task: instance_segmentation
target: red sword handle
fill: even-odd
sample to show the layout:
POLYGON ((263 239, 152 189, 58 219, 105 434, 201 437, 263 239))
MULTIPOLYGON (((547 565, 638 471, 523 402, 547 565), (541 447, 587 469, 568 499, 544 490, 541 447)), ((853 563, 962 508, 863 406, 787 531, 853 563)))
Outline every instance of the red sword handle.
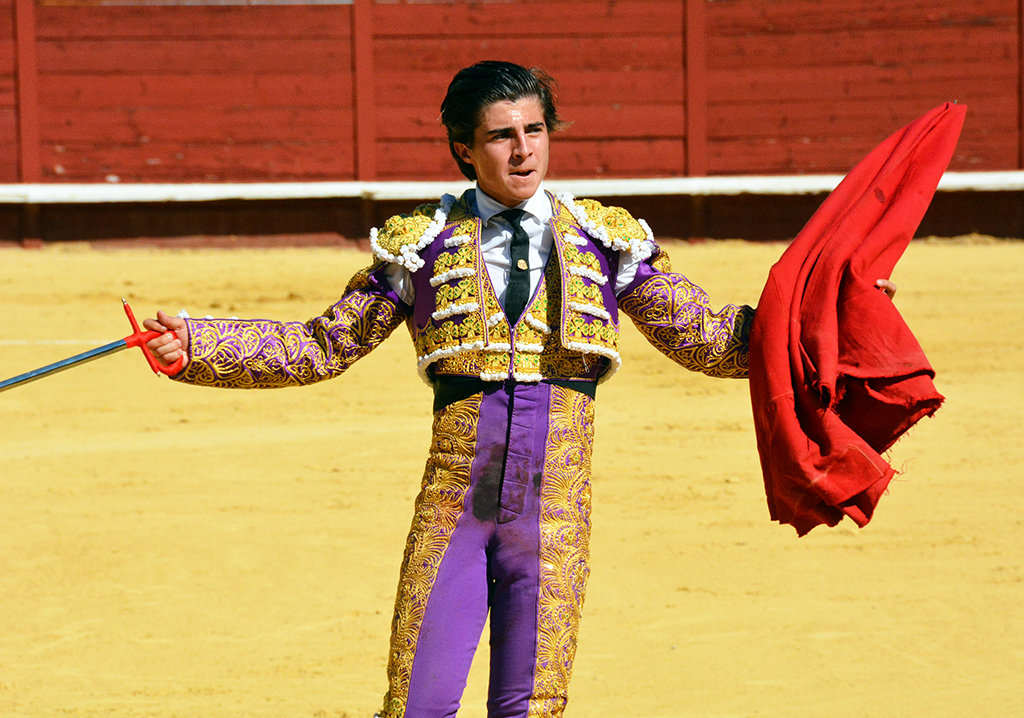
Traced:
POLYGON ((142 331, 139 326, 129 305, 126 300, 122 300, 124 309, 132 327, 135 333, 123 339, 127 346, 140 348, 154 373, 162 373, 166 375, 173 375, 179 373, 185 360, 184 355, 168 366, 161 365, 145 346, 147 342, 169 332, 149 331, 142 331))

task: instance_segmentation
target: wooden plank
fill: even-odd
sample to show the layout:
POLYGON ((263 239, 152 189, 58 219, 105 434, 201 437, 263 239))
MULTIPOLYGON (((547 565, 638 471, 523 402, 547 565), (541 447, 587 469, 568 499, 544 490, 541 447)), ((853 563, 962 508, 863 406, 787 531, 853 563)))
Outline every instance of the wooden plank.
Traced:
MULTIPOLYGON (((678 176, 683 162, 683 140, 620 140, 612 142, 589 140, 575 141, 558 137, 552 144, 550 178, 585 177, 623 177, 678 176)), ((424 180, 458 180, 460 176, 449 154, 446 142, 411 141, 378 143, 378 164, 379 178, 383 180, 419 179, 424 180)))
POLYGON ((982 135, 974 134, 962 137, 951 161, 949 169, 953 171, 987 171, 1016 170, 1014 151, 1019 140, 1016 133, 999 134, 987 133, 982 135))
MULTIPOLYGON (((552 68, 551 72, 558 84, 557 96, 559 105, 569 103, 575 106, 612 103, 635 104, 649 102, 664 104, 683 104, 683 75, 680 67, 660 70, 579 70, 552 68)), ((377 71, 377 106, 384 107, 421 105, 438 109, 452 77, 459 68, 430 71, 377 71)))
MULTIPOLYGON (((560 108, 560 115, 574 124, 556 136, 583 139, 649 138, 682 138, 684 119, 683 107, 677 105, 633 105, 616 104, 604 106, 579 106, 567 105, 560 108)), ((444 136, 444 131, 438 119, 438 110, 419 107, 392 107, 380 116, 378 131, 381 140, 398 140, 427 139, 444 136)))
POLYGON ((0 142, 17 143, 17 137, 18 115, 15 107, 0 109, 0 142))
POLYGON ((1016 94, 1018 71, 1015 62, 1004 61, 908 65, 897 67, 851 66, 812 66, 792 68, 783 73, 774 68, 753 67, 739 71, 711 72, 709 83, 713 90, 713 101, 721 104, 762 102, 769 104, 779 99, 790 100, 829 99, 869 100, 881 97, 983 97, 1016 94))
POLYGON ((587 3, 556 1, 549 1, 540 3, 455 3, 433 4, 381 4, 376 6, 381 37, 394 38, 430 37, 442 33, 447 36, 475 38, 484 35, 494 35, 496 27, 519 35, 540 34, 545 36, 634 35, 649 36, 665 34, 678 34, 682 25, 682 4, 676 1, 644 1, 618 2, 611 0, 587 3))
POLYGON ((968 3, 957 0, 902 0, 898 4, 887 0, 852 0, 839 4, 817 0, 789 0, 782 2, 761 0, 756 2, 713 2, 708 4, 710 32, 715 35, 732 35, 747 36, 760 33, 777 35, 813 32, 837 32, 850 30, 903 28, 918 30, 941 26, 961 26, 1014 25, 1014 7, 1006 0, 974 0, 968 3))
MULTIPOLYGON (((714 139, 753 137, 775 138, 840 137, 872 133, 882 138, 895 131, 940 103, 930 99, 889 100, 883 99, 872 102, 777 102, 769 106, 762 103, 738 104, 711 107, 710 136, 714 139)), ((971 122, 982 122, 987 131, 1010 131, 1016 127, 1016 98, 1008 97, 999 102, 994 100, 971 111, 971 122)))
POLYGON ((40 71, 47 73, 187 73, 200 69, 204 72, 252 72, 292 74, 298 72, 342 73, 351 70, 351 49, 349 45, 335 40, 306 39, 286 40, 275 39, 215 40, 124 40, 102 41, 97 40, 44 42, 39 45, 40 71))
POLYGON ((54 6, 41 6, 38 13, 40 37, 46 39, 101 39, 232 38, 332 38, 343 41, 351 35, 350 5, 224 6, 179 6, 170 6, 62 7, 54 6))
MULTIPOLYGON (((711 173, 723 175, 754 174, 847 173, 883 139, 884 135, 861 135, 847 138, 844 142, 828 141, 814 141, 808 142, 736 139, 710 142, 711 173)), ((1006 133, 1001 135, 988 135, 981 143, 968 137, 961 139, 949 169, 956 171, 1001 170, 1014 169, 1015 157, 1012 151, 1016 146, 1015 133, 1006 133)))
POLYGON ((482 59, 495 59, 542 67, 556 76, 563 70, 616 70, 626 72, 640 70, 671 70, 681 66, 682 44, 680 35, 649 37, 570 37, 556 43, 547 38, 518 37, 497 34, 489 37, 480 36, 473 39, 439 37, 426 39, 412 38, 395 39, 379 38, 375 44, 374 65, 383 72, 428 71, 443 71, 453 75, 459 69, 482 59))
POLYGON ((12 38, 14 35, 14 15, 13 2, 2 2, 0 5, 0 37, 5 38, 12 38))
POLYGON ((376 153, 375 149, 377 133, 375 106, 375 86, 373 49, 374 39, 374 7, 371 0, 354 0, 352 19, 353 92, 352 97, 354 105, 354 134, 353 139, 357 180, 366 181, 374 180, 376 174, 376 153))
POLYGON ((974 27, 956 28, 942 27, 924 32, 899 31, 883 32, 852 31, 844 34, 809 33, 783 36, 709 37, 709 63, 721 71, 757 66, 778 68, 782 72, 794 67, 822 64, 824 57, 829 65, 899 66, 908 64, 935 62, 943 63, 997 61, 1016 56, 1016 31, 974 27))
POLYGON ((13 34, 0 38, 0 74, 6 74, 13 75, 15 71, 15 46, 13 34))
POLYGON ((1017 5, 1017 88, 1018 103, 1017 110, 1018 131, 1017 140, 1017 168, 1024 168, 1024 1, 1018 0, 1017 5))
POLYGON ((14 78, 7 76, 0 76, 0 109, 13 109, 16 104, 16 92, 14 78))
POLYGON ((132 111, 59 109, 50 111, 45 115, 42 136, 48 141, 63 143, 82 143, 103 142, 130 143, 150 141, 204 142, 275 142, 298 139, 351 141, 353 116, 350 108, 297 108, 246 108, 225 111, 200 108, 165 108, 158 110, 141 109, 132 111))
POLYGON ((781 142, 768 140, 735 140, 713 141, 709 144, 711 173, 716 175, 759 174, 846 173, 876 145, 877 137, 866 138, 862 137, 855 142, 851 142, 844 146, 822 143, 781 142))
POLYGON ((707 150, 709 116, 708 118, 709 102, 707 48, 706 40, 707 26, 704 0, 686 0, 685 49, 685 65, 686 121, 684 130, 686 139, 686 154, 683 170, 687 176, 702 176, 707 174, 709 164, 707 150))
POLYGON ((117 176, 121 182, 190 181, 315 181, 354 180, 354 166, 350 143, 346 141, 320 143, 293 141, 273 143, 152 143, 132 146, 116 145, 65 145, 45 144, 43 150, 44 179, 48 181, 103 182, 108 175, 117 176))
POLYGON ((15 41, 17 58, 16 67, 16 90, 18 122, 17 138, 19 149, 19 177, 21 182, 37 182, 40 178, 40 134, 42 121, 39 100, 38 70, 35 13, 35 0, 16 0, 14 8, 15 41))
POLYGON ((552 179, 580 177, 655 177, 681 176, 684 163, 684 143, 682 139, 657 139, 653 140, 617 140, 608 142, 591 140, 564 140, 553 146, 550 175, 552 179))
POLYGON ((18 174, 18 147, 16 143, 7 141, 0 140, 0 182, 7 183, 14 183, 20 181, 18 174))
POLYGON ((40 77, 41 104, 46 108, 73 108, 88 109, 184 107, 199 106, 210 108, 275 107, 349 107, 352 102, 352 77, 350 72, 327 74, 295 73, 287 74, 213 73, 198 72, 178 75, 144 74, 137 75, 125 74, 85 75, 45 74, 40 77))

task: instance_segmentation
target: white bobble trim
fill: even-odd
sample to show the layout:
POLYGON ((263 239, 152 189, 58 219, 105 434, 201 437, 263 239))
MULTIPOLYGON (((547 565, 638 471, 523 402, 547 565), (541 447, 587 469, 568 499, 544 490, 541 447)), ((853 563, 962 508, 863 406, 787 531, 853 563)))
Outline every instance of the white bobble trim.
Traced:
POLYGON ((574 310, 579 312, 584 313, 609 321, 611 320, 610 314, 604 309, 595 305, 575 302, 569 302, 569 307, 574 310))
POLYGON ((576 265, 568 265, 567 270, 571 275, 582 276, 590 279, 603 287, 607 282, 607 277, 596 271, 588 267, 576 265))
POLYGON ((430 285, 435 287, 440 285, 453 279, 475 276, 476 272, 475 268, 471 267, 462 267, 453 269, 433 277, 429 280, 430 285))
POLYGON ((486 325, 488 329, 491 329, 499 323, 504 319, 504 315, 502 311, 498 311, 497 313, 491 316, 487 320, 486 325))
POLYGON ((532 314, 528 312, 525 316, 525 321, 530 327, 547 335, 551 334, 552 330, 550 326, 534 318, 532 314))
POLYGON ((454 304, 432 313, 432 318, 436 321, 458 314, 467 314, 476 311, 481 307, 477 302, 468 302, 463 304, 454 304))

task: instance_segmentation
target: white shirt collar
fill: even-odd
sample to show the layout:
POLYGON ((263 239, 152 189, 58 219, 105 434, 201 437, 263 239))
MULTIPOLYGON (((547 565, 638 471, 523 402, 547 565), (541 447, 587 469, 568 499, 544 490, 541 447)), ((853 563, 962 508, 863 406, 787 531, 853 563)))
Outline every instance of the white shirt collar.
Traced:
MULTIPOLYGON (((516 206, 534 217, 542 223, 548 222, 553 214, 551 203, 545 191, 542 183, 535 194, 529 199, 516 206)), ((495 215, 509 208, 487 195, 477 184, 475 191, 475 201, 477 214, 484 225, 488 224, 495 215)))

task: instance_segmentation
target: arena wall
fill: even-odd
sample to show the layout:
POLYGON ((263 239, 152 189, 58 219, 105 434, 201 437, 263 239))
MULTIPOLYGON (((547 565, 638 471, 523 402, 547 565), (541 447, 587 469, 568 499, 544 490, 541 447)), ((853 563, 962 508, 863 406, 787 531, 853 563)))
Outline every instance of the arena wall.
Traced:
MULTIPOLYGON (((945 100, 969 104, 969 118, 950 169, 968 171, 1023 169, 1021 0, 907 0, 898 4, 877 0, 612 0, 485 2, 467 1, 313 0, 308 4, 280 4, 275 0, 119 0, 0 0, 0 182, 92 183, 458 180, 439 126, 438 104, 454 71, 479 59, 503 59, 544 68, 559 80, 562 116, 573 124, 556 139, 551 169, 552 178, 601 178, 844 173, 886 135, 945 100)), ((345 216, 368 216, 349 206, 345 216)), ((0 233, 14 221, 0 218, 0 233)))

